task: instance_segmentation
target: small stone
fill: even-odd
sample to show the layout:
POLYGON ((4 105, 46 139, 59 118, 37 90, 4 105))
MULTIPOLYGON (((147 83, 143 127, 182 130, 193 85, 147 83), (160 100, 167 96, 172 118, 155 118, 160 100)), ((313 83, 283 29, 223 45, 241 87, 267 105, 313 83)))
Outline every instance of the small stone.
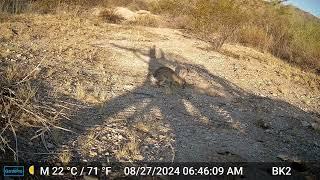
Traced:
POLYGON ((98 178, 93 176, 85 176, 87 175, 83 176, 83 179, 86 180, 98 180, 98 178))
POLYGON ((320 131, 320 127, 319 123, 311 123, 312 128, 315 130, 320 131))
POLYGON ((22 56, 21 54, 17 54, 16 57, 19 58, 22 56))
POLYGON ((310 125, 311 124, 306 121, 303 121, 301 122, 303 127, 309 127, 310 125))
POLYGON ((135 159, 138 160, 143 160, 145 158, 141 155, 136 155, 135 159))
POLYGON ((102 136, 101 140, 102 139, 103 140, 107 140, 108 138, 106 136, 102 136))
POLYGON ((56 146, 51 143, 47 143, 47 148, 52 149, 56 146))
POLYGON ((118 139, 123 139, 123 136, 122 135, 118 135, 118 139))
POLYGON ((97 156, 97 152, 91 151, 90 152, 90 156, 93 157, 97 156))
POLYGON ((156 132, 151 132, 150 135, 151 133, 151 137, 156 137, 154 138, 158 137, 158 134, 156 132))
POLYGON ((270 133, 271 133, 271 130, 270 129, 266 129, 265 132, 270 133))
POLYGON ((149 144, 153 143, 153 139, 149 137, 148 136, 145 140, 145 142, 149 144))
POLYGON ((290 158, 286 155, 281 154, 276 157, 284 161, 286 161, 290 158))

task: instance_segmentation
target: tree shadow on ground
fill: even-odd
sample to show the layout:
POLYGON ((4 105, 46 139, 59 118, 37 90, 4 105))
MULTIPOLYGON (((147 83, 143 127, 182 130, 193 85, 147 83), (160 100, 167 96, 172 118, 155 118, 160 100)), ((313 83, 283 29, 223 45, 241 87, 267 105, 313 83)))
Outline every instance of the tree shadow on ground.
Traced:
MULTIPOLYGON (((141 85, 128 92, 96 106, 81 108, 75 111, 69 120, 62 121, 62 125, 76 133, 71 133, 62 131, 53 136, 59 144, 55 151, 68 146, 73 148, 72 152, 73 160, 91 160, 108 161, 127 160, 191 162, 256 161, 278 161, 277 156, 284 155, 307 161, 320 161, 320 134, 307 125, 303 126, 304 122, 308 124, 317 120, 314 116, 284 101, 258 96, 244 90, 222 77, 215 75, 201 65, 189 64, 187 60, 181 56, 166 54, 161 50, 157 51, 155 46, 145 50, 112 44, 116 48, 132 53, 148 64, 148 77, 159 67, 164 66, 175 68, 178 73, 182 69, 188 69, 189 75, 186 79, 188 86, 184 89, 179 89, 170 94, 165 93, 164 89, 153 86, 148 79, 141 85), (143 124, 152 127, 148 129, 143 128, 143 124), (145 61, 142 56, 147 56, 149 60, 145 61), (76 149, 81 145, 83 150, 76 149)), ((67 98, 75 103, 80 103, 71 98, 67 98)))

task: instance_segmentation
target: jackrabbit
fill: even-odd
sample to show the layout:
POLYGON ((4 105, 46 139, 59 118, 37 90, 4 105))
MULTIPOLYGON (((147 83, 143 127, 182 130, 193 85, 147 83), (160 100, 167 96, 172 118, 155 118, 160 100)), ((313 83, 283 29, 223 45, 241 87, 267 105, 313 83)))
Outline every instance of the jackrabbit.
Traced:
POLYGON ((185 88, 186 83, 184 79, 180 77, 177 73, 170 68, 166 67, 161 67, 154 71, 153 76, 155 82, 157 86, 169 86, 170 90, 171 88, 178 87, 185 88))

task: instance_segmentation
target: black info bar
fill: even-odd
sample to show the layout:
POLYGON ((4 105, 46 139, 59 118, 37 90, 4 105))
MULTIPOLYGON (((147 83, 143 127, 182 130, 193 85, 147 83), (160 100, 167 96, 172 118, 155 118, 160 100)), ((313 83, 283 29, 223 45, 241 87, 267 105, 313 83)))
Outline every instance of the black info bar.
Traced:
POLYGON ((42 179, 82 179, 88 177, 98 179, 145 179, 145 178, 160 179, 238 179, 320 179, 320 162, 310 162, 306 163, 302 162, 275 162, 271 163, 263 162, 227 162, 223 163, 207 162, 192 162, 174 163, 170 162, 166 163, 150 162, 90 162, 92 163, 74 162, 65 164, 61 163, 31 162, 17 163, 9 162, 1 164, 2 177, 24 177, 42 179))

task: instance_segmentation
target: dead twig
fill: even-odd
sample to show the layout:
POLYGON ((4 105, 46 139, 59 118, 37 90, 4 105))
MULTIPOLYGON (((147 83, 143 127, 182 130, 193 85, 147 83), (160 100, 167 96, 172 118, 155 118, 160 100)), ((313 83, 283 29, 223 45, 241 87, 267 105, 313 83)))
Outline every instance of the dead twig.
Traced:
POLYGON ((37 70, 38 70, 43 61, 44 61, 45 57, 42 58, 42 59, 36 67, 28 74, 20 81, 15 84, 16 86, 28 80, 28 77, 37 70))
POLYGON ((17 136, 15 131, 12 125, 10 117, 8 123, 10 125, 12 133, 13 133, 15 141, 15 151, 14 155, 15 153, 14 157, 16 162, 20 161, 19 160, 18 151, 18 145, 17 136))
POLYGON ((173 147, 171 143, 169 143, 170 149, 171 147, 172 154, 172 158, 171 162, 174 162, 175 156, 175 152, 173 147))
POLYGON ((53 124, 46 119, 41 117, 33 112, 23 107, 19 104, 14 101, 13 101, 18 107, 22 109, 26 112, 32 115, 38 119, 39 119, 41 123, 45 126, 47 126, 47 124, 48 124, 55 128, 63 130, 69 132, 76 134, 79 134, 75 132, 74 132, 71 130, 57 126, 53 124))
POLYGON ((44 146, 48 153, 49 152, 50 152, 47 146, 47 144, 44 137, 44 132, 42 132, 40 136, 42 142, 44 146))

